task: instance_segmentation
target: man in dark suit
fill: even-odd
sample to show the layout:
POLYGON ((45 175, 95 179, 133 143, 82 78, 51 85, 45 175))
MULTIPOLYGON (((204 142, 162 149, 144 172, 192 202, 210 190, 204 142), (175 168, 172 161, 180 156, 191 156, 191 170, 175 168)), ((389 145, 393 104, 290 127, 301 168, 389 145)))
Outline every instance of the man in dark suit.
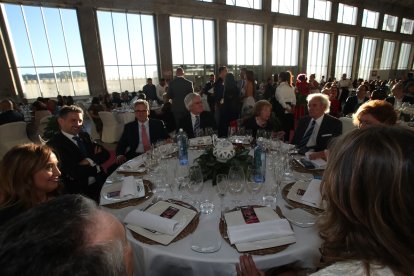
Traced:
POLYGON ((156 101, 159 103, 161 102, 158 98, 156 91, 156 86, 152 83, 152 79, 150 78, 147 79, 147 84, 143 86, 143 92, 146 96, 146 99, 152 101, 156 101))
POLYGON ((342 132, 342 123, 336 118, 328 114, 330 105, 329 96, 322 94, 310 94, 307 98, 309 115, 301 119, 298 124, 292 143, 298 147, 300 153, 304 153, 311 150, 318 152, 326 149, 329 142, 333 137, 339 136, 342 132))
POLYGON ((354 96, 348 97, 346 101, 344 106, 343 111, 344 116, 356 112, 360 105, 369 100, 369 98, 365 95, 367 95, 368 87, 365 85, 360 85, 357 89, 357 94, 354 96))
POLYGON ((402 103, 407 102, 410 104, 414 104, 414 98, 404 95, 404 87, 402 83, 401 82, 394 85, 391 91, 393 95, 387 98, 386 99, 387 102, 391 103, 394 107, 395 109, 401 107, 402 105, 402 103))
POLYGON ((212 113, 203 110, 202 100, 199 94, 195 93, 190 93, 185 97, 184 101, 185 105, 189 112, 180 120, 179 128, 182 128, 187 134, 188 138, 192 138, 202 136, 201 132, 208 128, 216 129, 216 124, 212 113))
POLYGON ((209 105, 210 109, 210 110, 214 115, 215 110, 214 91, 214 89, 212 89, 215 81, 215 76, 214 74, 210 74, 209 80, 205 85, 203 91, 205 92, 203 93, 207 95, 207 101, 209 105))
POLYGON ((13 109, 13 105, 11 101, 6 99, 7 100, 3 100, 0 104, 0 112, 1 110, 0 117, 0 125, 13 122, 24 121, 24 117, 21 113, 16 110, 13 109))
POLYGON ((194 92, 193 83, 184 77, 184 71, 180 66, 176 71, 176 77, 171 81, 169 85, 168 92, 169 97, 172 101, 171 110, 174 116, 176 126, 179 125, 180 119, 188 112, 184 104, 184 99, 187 94, 194 92))
POLYGON ((53 148, 58 157, 62 174, 62 178, 65 189, 68 193, 81 193, 99 202, 99 197, 101 188, 107 176, 100 166, 102 164, 108 160, 110 156, 108 151, 103 147, 93 142, 87 132, 81 131, 83 120, 83 111, 79 106, 65 106, 59 111, 58 120, 61 131, 49 140, 47 144, 53 148))
POLYGON ((120 164, 141 154, 150 149, 151 145, 155 143, 159 140, 164 140, 170 138, 163 121, 149 118, 150 109, 147 101, 139 99, 134 103, 134 107, 136 120, 125 125, 124 128, 123 133, 117 145, 116 152, 117 158, 116 162, 120 164))

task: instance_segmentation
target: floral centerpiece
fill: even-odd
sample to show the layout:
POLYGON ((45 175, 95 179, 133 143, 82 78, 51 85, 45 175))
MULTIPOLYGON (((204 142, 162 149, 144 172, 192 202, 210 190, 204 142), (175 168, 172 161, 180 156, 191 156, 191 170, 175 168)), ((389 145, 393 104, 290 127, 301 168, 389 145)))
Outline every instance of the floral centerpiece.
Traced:
POLYGON ((228 174, 230 167, 234 166, 238 166, 243 167, 244 171, 246 171, 248 166, 253 164, 253 157, 249 155, 249 149, 242 147, 235 147, 235 156, 225 162, 217 160, 213 153, 214 148, 211 147, 206 149, 204 153, 198 157, 195 161, 201 168, 203 176, 204 181, 211 179, 214 185, 216 185, 216 174, 228 174))

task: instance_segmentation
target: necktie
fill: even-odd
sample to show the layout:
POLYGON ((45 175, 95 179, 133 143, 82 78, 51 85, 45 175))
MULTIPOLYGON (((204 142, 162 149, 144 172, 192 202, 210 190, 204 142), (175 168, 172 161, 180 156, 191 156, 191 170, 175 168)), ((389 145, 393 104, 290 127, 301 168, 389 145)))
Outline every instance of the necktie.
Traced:
POLYGON ((148 136, 145 125, 143 124, 141 124, 141 129, 142 143, 144 148, 144 152, 149 151, 151 147, 148 136))
POLYGON ((87 152, 85 146, 83 142, 79 136, 73 136, 72 139, 74 139, 76 142, 82 155, 84 156, 82 157, 87 157, 87 152))
POLYGON ((200 116, 198 115, 194 117, 196 117, 196 118, 194 126, 194 133, 195 137, 199 137, 203 135, 201 135, 200 120, 200 116))
POLYGON ((313 132, 315 125, 316 121, 312 119, 312 122, 310 128, 308 129, 303 137, 300 142, 298 146, 299 149, 306 149, 306 146, 313 132))

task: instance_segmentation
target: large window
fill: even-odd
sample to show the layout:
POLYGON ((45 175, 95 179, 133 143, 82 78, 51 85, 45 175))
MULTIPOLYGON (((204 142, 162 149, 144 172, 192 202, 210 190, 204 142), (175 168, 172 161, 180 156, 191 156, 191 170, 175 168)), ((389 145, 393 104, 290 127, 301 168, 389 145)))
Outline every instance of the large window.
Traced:
POLYGON ((358 8, 353 6, 346 5, 341 3, 339 3, 338 10, 338 15, 337 22, 339 23, 352 25, 356 25, 358 8))
POLYGON ((237 6, 242 7, 254 9, 262 9, 262 0, 226 0, 226 4, 229 5, 237 6))
POLYGON ((7 26, 20 79, 25 96, 30 99, 36 98, 40 96, 45 97, 55 97, 59 94, 64 95, 89 95, 89 89, 86 74, 77 18, 76 11, 72 9, 49 8, 28 6, 7 4, 1 4, 2 9, 5 16, 7 26))
POLYGON ((413 32, 414 25, 414 21, 409 19, 403 18, 402 21, 401 28, 400 32, 406 34, 412 34, 413 32))
POLYGON ((298 0, 272 0, 272 5, 271 9, 273 13, 274 12, 292 15, 298 16, 300 12, 300 1, 298 0))
POLYGON ((207 75, 214 71, 215 57, 215 52, 214 47, 215 43, 214 32, 214 22, 211 20, 197 19, 177 17, 170 17, 171 44, 172 50, 172 60, 174 68, 180 66, 184 67, 186 76, 193 80, 197 86, 198 85, 203 84, 207 75))
POLYGON ((381 56, 380 69, 383 70, 391 69, 392 65, 392 62, 394 54, 395 46, 395 42, 391 41, 387 41, 385 40, 383 44, 382 54, 381 56))
POLYGON ((314 32, 309 32, 308 50, 307 59, 307 69, 306 73, 309 75, 312 74, 316 74, 316 78, 319 79, 323 76, 327 75, 328 60, 329 56, 330 38, 330 34, 326 33, 314 32))
POLYGON ((352 67, 354 54, 355 42, 355 37, 351 36, 338 35, 338 39, 336 56, 336 60, 335 75, 338 80, 341 78, 342 74, 346 73, 348 77, 352 75, 352 67))
POLYGON ((409 43, 402 43, 399 57, 398 62, 397 69, 403 70, 408 69, 408 63, 411 50, 411 44, 409 43))
POLYGON ((158 78, 158 71, 153 16, 129 13, 97 11, 97 12, 105 71, 108 92, 128 90, 137 91, 141 89, 146 82, 146 78, 153 78, 153 82, 157 84, 158 78))
POLYGON ((382 30, 387 31, 396 32, 397 29, 398 17, 386 14, 385 13, 384 17, 382 30))
POLYGON ((331 17, 331 9, 332 5, 331 1, 321 0, 309 0, 308 5, 308 18, 312 18, 321 20, 330 21, 331 17))
POLYGON ((273 28, 273 35, 272 58, 272 66, 298 66, 299 39, 299 30, 280 28, 273 28))
POLYGON ((365 79, 363 80, 368 80, 370 76, 370 72, 373 68, 377 40, 364 38, 362 44, 361 54, 360 59, 359 68, 359 72, 358 77, 365 79))
POLYGON ((228 65, 262 65, 262 50, 263 46, 262 41, 263 27, 258 25, 235 23, 227 22, 227 34, 228 56, 228 65))
POLYGON ((364 9, 363 13, 362 26, 363 27, 376 29, 378 27, 379 13, 377 12, 365 9, 364 9))

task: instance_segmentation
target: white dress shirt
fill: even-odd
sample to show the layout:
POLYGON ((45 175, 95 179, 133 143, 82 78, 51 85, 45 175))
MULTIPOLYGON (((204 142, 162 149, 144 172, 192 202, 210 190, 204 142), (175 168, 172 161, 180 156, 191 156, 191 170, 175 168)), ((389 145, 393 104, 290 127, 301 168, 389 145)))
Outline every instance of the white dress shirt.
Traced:
POLYGON ((276 90, 275 95, 275 96, 278 101, 282 106, 285 110, 287 108, 287 104, 285 103, 289 102, 293 105, 296 105, 296 96, 294 92, 294 88, 289 86, 286 82, 281 82, 283 83, 280 83, 276 90))

